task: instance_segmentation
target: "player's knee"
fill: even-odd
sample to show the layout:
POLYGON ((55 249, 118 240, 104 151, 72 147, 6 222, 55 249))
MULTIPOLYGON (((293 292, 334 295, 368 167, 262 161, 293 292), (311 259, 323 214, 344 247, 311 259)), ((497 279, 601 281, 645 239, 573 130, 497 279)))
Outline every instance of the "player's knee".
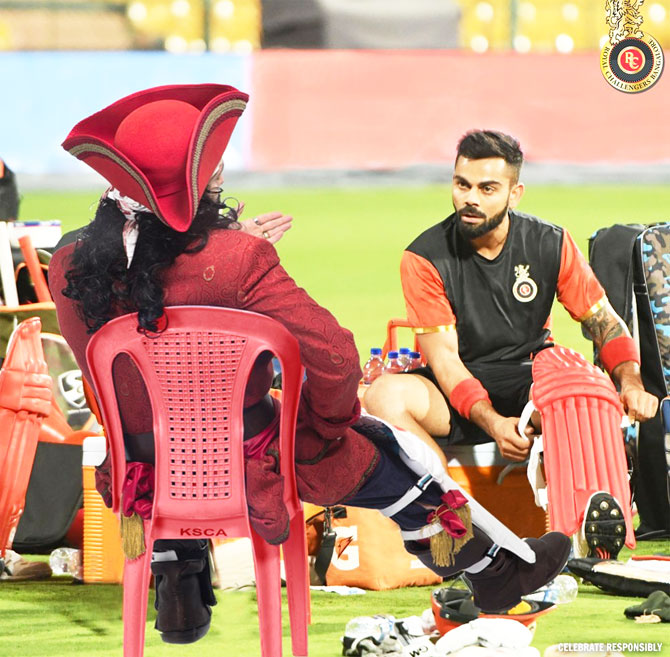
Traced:
POLYGON ((373 415, 384 418, 390 413, 395 412, 404 408, 404 395, 402 394, 403 384, 402 377, 391 375, 383 375, 376 379, 370 386, 365 393, 363 400, 363 405, 366 410, 373 415))

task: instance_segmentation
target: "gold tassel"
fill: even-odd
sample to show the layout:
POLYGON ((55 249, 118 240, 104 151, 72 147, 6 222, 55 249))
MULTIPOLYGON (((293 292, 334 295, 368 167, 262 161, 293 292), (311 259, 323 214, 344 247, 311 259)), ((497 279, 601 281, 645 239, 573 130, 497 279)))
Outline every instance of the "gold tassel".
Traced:
POLYGON ((133 513, 130 517, 126 517, 122 512, 120 515, 120 528, 122 540, 122 547, 126 558, 130 560, 134 559, 142 555, 146 550, 145 546, 144 527, 142 518, 137 513, 133 513))
MULTIPOLYGON (((461 549, 473 536, 470 507, 467 503, 461 507, 454 509, 447 508, 449 512, 455 513, 463 523, 466 528, 466 532, 462 538, 455 538, 443 530, 436 534, 430 536, 430 547, 431 555, 436 566, 448 567, 453 565, 455 556, 461 549)), ((440 509, 443 507, 436 509, 435 516, 430 524, 440 523, 440 509)))

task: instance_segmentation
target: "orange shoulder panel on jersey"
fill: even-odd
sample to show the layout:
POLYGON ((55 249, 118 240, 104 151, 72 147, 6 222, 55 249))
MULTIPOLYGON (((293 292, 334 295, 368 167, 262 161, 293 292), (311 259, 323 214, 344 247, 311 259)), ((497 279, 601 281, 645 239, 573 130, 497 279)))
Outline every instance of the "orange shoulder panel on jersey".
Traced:
POLYGON ((608 303, 605 291, 568 231, 564 229, 564 238, 562 247, 561 262, 557 286, 557 298, 575 320, 582 322, 590 317, 608 303))
POLYGON ((401 280, 407 313, 407 317, 415 333, 426 333, 451 330, 455 329, 456 319, 450 304, 445 295, 444 285, 440 276, 434 265, 428 260, 410 251, 404 251, 400 266, 401 280))

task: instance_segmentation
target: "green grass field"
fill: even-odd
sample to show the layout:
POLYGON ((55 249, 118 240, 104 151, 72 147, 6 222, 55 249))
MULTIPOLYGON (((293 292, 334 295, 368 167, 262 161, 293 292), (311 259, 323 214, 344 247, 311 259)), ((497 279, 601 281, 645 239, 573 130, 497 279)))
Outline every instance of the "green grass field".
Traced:
MULTIPOLYGON (((392 317, 405 317, 405 311, 399 281, 399 260, 403 249, 421 231, 439 221, 452 211, 449 187, 421 187, 318 189, 287 189, 264 191, 246 191, 238 196, 247 203, 245 217, 275 209, 294 215, 294 227, 277 245, 284 267, 316 300, 331 310, 342 324, 353 331, 363 361, 371 346, 381 346, 384 341, 387 320, 392 317)), ((527 190, 520 209, 568 228, 585 253, 588 237, 598 228, 615 223, 664 221, 670 219, 670 186, 532 186, 527 190)), ((95 193, 32 193, 24 195, 20 213, 23 220, 61 219, 65 231, 83 225, 93 216, 97 197, 95 193)), ((555 339, 562 344, 591 354, 591 347, 581 336, 580 328, 558 305, 554 313, 555 339)), ((411 346, 411 333, 401 331, 400 339, 411 346)))
MULTIPOLYGON (((246 192, 238 196, 247 202, 246 216, 277 209, 294 215, 294 227, 277 246, 284 265, 300 285, 353 331, 363 360, 369 347, 383 344, 387 318, 405 316, 397 269, 401 251, 417 234, 451 212, 450 192, 445 186, 362 189, 289 189, 246 192)), ((66 657, 72 655, 102 657, 121 656, 121 589, 116 586, 75 586, 56 578, 46 583, 0 583, 0 616, 3 620, 0 648, 1 657, 66 657)), ((528 190, 520 209, 567 227, 585 252, 588 236, 597 228, 615 223, 664 221, 670 218, 670 187, 632 186, 534 186, 528 190)), ((599 593, 593 587, 581 586, 577 602, 563 606, 539 621, 533 644, 542 652, 546 646, 563 641, 578 642, 665 641, 662 655, 670 655, 670 636, 665 625, 637 625, 623 617, 623 609, 636 601, 599 593)), ((331 657, 342 653, 339 640, 347 620, 358 615, 390 613, 400 617, 420 613, 430 606, 430 588, 412 588, 345 598, 316 592, 313 597, 313 624, 310 630, 310 656, 331 657)), ((217 593, 219 602, 209 636, 193 646, 178 647, 163 645, 151 628, 155 612, 150 608, 146 657, 211 657, 223 655, 259 656, 254 592, 217 593)), ((93 215, 96 193, 30 193, 24 194, 21 219, 61 219, 65 230, 84 224, 93 215)), ((556 341, 591 355, 591 346, 581 336, 579 328, 559 306, 554 314, 556 341)), ((651 554, 669 549, 668 543, 640 543, 636 552, 651 554)), ((285 654, 290 654, 290 644, 285 641, 285 654)))
MULTIPOLYGON (((0 655, 6 657, 122 657, 122 588, 114 585, 73 585, 67 576, 52 579, 46 582, 0 583, 0 613, 3 619, 3 631, 0 640, 0 655)), ((577 601, 559 607, 538 621, 532 644, 542 654, 548 646, 562 642, 600 643, 659 642, 664 644, 662 652, 642 653, 651 656, 670 656, 670 641, 666 624, 640 625, 624 617, 623 610, 639 599, 613 596, 588 585, 580 585, 577 601)), ((215 591, 218 603, 213 610, 212 626, 207 636, 198 643, 185 646, 173 646, 162 643, 153 626, 155 612, 150 602, 147 619, 145 657, 260 657, 255 590, 229 592, 215 591)), ((342 653, 340 639, 348 620, 356 616, 386 613, 400 618, 420 614, 430 606, 431 587, 412 587, 345 597, 317 591, 312 593, 312 624, 309 630, 309 653, 311 657, 336 657, 342 653)), ((287 606, 284 592, 283 616, 284 626, 284 655, 291 655, 287 606)), ((639 544, 638 553, 651 554, 669 546, 651 542, 639 544)), ((630 552, 624 549, 618 558, 626 559, 630 552)), ((641 653, 625 652, 630 657, 641 653)))

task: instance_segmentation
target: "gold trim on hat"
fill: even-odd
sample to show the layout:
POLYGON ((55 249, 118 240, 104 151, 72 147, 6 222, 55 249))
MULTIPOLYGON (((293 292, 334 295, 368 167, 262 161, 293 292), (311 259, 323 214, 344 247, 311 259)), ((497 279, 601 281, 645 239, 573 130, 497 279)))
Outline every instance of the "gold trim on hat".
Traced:
POLYGON ((248 102, 238 98, 234 98, 219 105, 212 109, 206 118, 199 133, 193 154, 193 162, 191 176, 193 208, 197 208, 200 197, 197 180, 199 167, 199 163, 204 144, 212 129, 214 123, 218 121, 224 114, 236 110, 243 112, 248 102))
POLYGON ((111 150, 99 144, 93 143, 81 143, 67 150, 76 157, 83 153, 90 152, 106 156, 124 169, 141 187, 147 199, 154 214, 165 221, 163 216, 156 203, 151 192, 138 172, 124 160, 111 150))

